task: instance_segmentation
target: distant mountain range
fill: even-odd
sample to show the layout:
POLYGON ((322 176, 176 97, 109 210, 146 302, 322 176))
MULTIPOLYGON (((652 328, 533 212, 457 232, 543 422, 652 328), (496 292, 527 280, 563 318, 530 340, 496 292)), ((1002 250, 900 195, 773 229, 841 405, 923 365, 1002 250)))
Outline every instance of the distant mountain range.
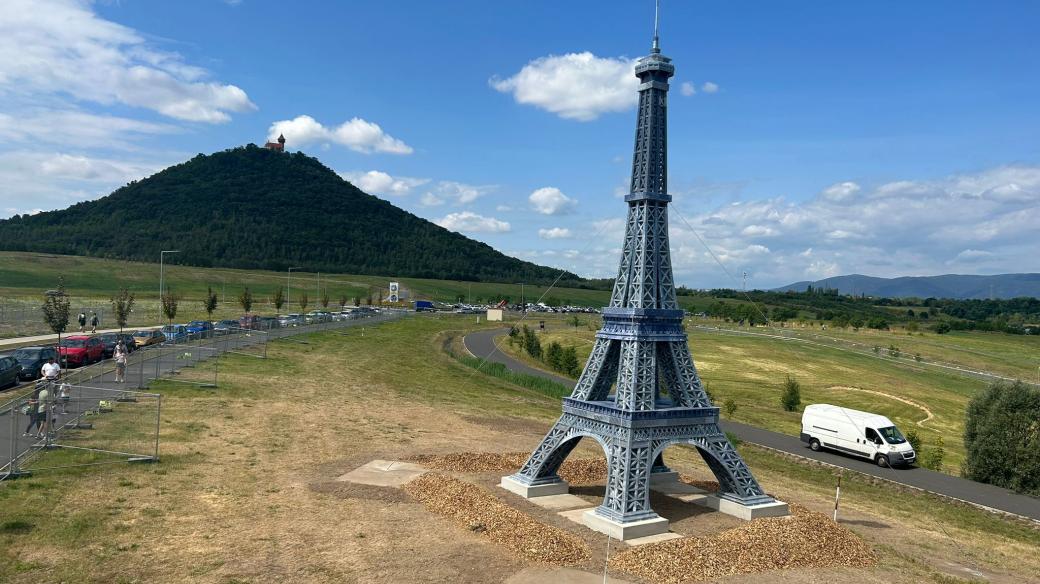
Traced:
POLYGON ((774 290, 777 291, 804 291, 810 286, 816 288, 837 289, 841 294, 864 295, 876 297, 903 298, 907 297, 965 299, 1002 299, 1022 297, 1040 297, 1040 273, 981 275, 948 275, 883 278, 856 274, 833 277, 815 281, 801 281, 774 290))
POLYGON ((135 181, 98 200, 81 202, 66 209, 0 220, 0 250, 42 252, 156 262, 160 249, 180 249, 176 262, 196 266, 283 270, 295 265, 313 271, 478 281, 548 283, 560 278, 559 285, 586 287, 591 283, 575 275, 506 256, 487 245, 441 227, 360 190, 315 159, 300 153, 282 153, 251 145, 193 158, 139 181, 135 181))

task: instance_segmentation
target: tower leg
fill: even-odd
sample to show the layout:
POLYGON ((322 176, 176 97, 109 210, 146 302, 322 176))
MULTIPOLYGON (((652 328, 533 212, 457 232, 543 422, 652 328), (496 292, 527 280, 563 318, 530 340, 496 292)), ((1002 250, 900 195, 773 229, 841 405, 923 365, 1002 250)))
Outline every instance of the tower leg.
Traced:
POLYGON ((743 460, 726 437, 716 425, 713 432, 703 438, 692 439, 689 443, 696 446, 705 462, 716 477, 720 486, 719 493, 720 497, 744 506, 758 505, 775 502, 775 500, 764 492, 743 460))
POLYGON ((502 478, 501 486, 526 498, 566 493, 569 486, 557 473, 560 466, 577 445, 582 436, 573 436, 573 431, 576 420, 573 415, 564 414, 553 426, 517 473, 502 478))

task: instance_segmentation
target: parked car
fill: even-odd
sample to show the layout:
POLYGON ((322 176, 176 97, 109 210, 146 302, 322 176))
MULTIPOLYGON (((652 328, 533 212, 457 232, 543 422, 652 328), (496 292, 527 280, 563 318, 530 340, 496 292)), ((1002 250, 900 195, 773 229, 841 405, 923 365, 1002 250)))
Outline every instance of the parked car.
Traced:
POLYGON ((213 337, 214 326, 211 321, 199 320, 189 322, 186 326, 186 330, 189 338, 200 338, 204 339, 213 337))
POLYGON ((218 322, 214 325, 213 330, 214 334, 222 336, 233 333, 236 329, 240 328, 239 321, 227 319, 218 322))
POLYGON ((250 329, 255 330, 258 326, 259 316, 251 314, 247 314, 240 317, 239 321, 239 327, 245 329, 250 329))
POLYGON ((803 412, 800 439, 815 451, 827 448, 872 460, 880 467, 911 465, 916 461, 916 452, 891 420, 884 416, 828 404, 814 404, 806 407, 803 412))
POLYGON ((106 358, 111 358, 114 352, 115 346, 121 338, 128 353, 136 349, 136 343, 132 334, 126 333, 106 333, 99 335, 103 345, 103 356, 106 358))
POLYGON ((298 326, 304 323, 302 318, 300 314, 292 313, 279 317, 278 321, 283 327, 292 326, 298 326))
POLYGON ((5 388, 11 386, 17 385, 22 369, 22 367, 16 358, 12 355, 0 355, 0 388, 5 388))
POLYGON ((279 322, 277 317, 271 316, 262 316, 258 318, 257 325, 260 330, 270 330, 275 328, 279 328, 279 322))
POLYGON ((152 329, 150 330, 139 330, 132 335, 136 348, 139 348, 161 343, 165 341, 165 336, 159 329, 152 329))
POLYGON ((186 325, 174 324, 163 326, 160 330, 164 336, 166 342, 177 342, 185 340, 189 337, 186 325))
POLYGON ((56 348, 48 346, 49 347, 23 347, 15 350, 12 355, 18 361, 22 368, 20 375, 21 379, 26 380, 34 380, 40 378, 42 366, 51 358, 58 359, 58 352, 56 348))
POLYGON ((59 347, 59 354, 62 362, 67 366, 82 366, 101 361, 104 357, 104 347, 100 338, 96 336, 80 335, 73 335, 61 340, 59 347))

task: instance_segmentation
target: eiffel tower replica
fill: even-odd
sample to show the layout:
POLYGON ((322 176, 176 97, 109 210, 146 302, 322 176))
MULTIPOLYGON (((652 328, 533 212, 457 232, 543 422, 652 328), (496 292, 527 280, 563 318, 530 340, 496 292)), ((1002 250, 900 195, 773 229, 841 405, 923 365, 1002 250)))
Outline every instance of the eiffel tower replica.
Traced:
POLYGON ((660 53, 656 21, 652 52, 638 61, 634 72, 640 80, 636 132, 626 228, 618 275, 589 359, 571 395, 563 400, 563 414, 517 473, 503 478, 501 486, 526 498, 566 493, 569 485, 556 474, 560 466, 584 436, 598 441, 607 455, 608 477, 603 504, 584 515, 585 525, 621 540, 666 532, 668 521, 658 516, 649 505, 651 487, 677 482, 677 474, 666 467, 661 454, 671 444, 683 443, 695 446, 721 487, 712 507, 745 518, 787 514, 787 505, 765 494, 718 424, 720 411, 709 400, 694 365, 683 326, 683 313, 676 300, 669 250, 666 123, 668 79, 675 74, 671 59, 660 53))

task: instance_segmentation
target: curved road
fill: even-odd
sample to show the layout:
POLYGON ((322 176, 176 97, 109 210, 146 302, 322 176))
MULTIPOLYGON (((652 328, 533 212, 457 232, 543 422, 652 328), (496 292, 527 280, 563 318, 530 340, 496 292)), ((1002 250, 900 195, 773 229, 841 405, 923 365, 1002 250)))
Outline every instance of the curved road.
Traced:
MULTIPOLYGON (((1016 493, 1009 490, 917 467, 906 469, 881 468, 868 461, 830 452, 813 452, 796 437, 722 419, 720 423, 724 431, 731 433, 741 440, 801 457, 818 461, 955 499, 1040 521, 1040 499, 1016 493)), ((496 348, 493 338, 503 335, 509 329, 491 329, 471 333, 464 338, 464 343, 468 351, 476 357, 503 364, 512 370, 553 380, 569 387, 574 385, 575 381, 527 365, 505 354, 496 348)))

